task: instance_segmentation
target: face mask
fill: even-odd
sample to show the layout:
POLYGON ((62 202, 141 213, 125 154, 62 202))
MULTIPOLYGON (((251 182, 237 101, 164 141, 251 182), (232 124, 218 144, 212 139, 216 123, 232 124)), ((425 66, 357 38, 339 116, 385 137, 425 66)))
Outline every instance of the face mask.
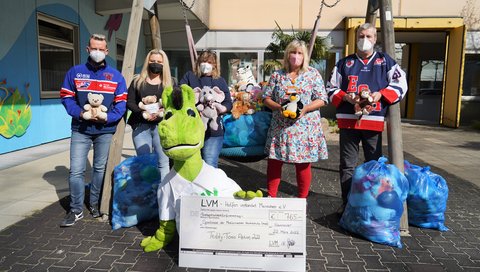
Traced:
POLYGON ((212 72, 213 68, 213 66, 209 63, 205 62, 200 64, 200 69, 203 75, 204 74, 208 74, 212 72))
POLYGON ((98 50, 91 50, 89 54, 90 57, 94 62, 99 63, 103 61, 104 60, 106 55, 105 52, 98 50))
POLYGON ((363 38, 362 38, 357 41, 357 47, 360 51, 364 52, 368 52, 373 49, 373 45, 370 41, 370 40, 363 38))
POLYGON ((151 73, 156 74, 162 74, 163 72, 163 64, 157 63, 149 63, 148 65, 148 69, 151 73))
POLYGON ((289 59, 290 64, 293 66, 301 66, 303 62, 303 55, 297 54, 290 54, 289 59))

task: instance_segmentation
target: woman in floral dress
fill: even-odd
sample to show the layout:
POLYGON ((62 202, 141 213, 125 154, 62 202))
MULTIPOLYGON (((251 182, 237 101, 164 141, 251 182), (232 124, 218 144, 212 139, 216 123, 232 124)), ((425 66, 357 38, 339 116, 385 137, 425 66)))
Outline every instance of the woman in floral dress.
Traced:
POLYGON ((327 104, 328 99, 322 78, 317 70, 309 66, 309 58, 307 48, 303 41, 294 40, 285 49, 283 69, 273 72, 265 89, 264 102, 273 112, 270 126, 267 137, 265 151, 268 155, 267 178, 268 195, 276 198, 280 182, 283 163, 291 163, 295 165, 299 198, 307 198, 311 181, 311 163, 329 158, 325 138, 321 125, 321 117, 319 108, 327 104), (288 102, 292 95, 299 96, 302 107, 297 117, 285 117, 283 105, 288 102))

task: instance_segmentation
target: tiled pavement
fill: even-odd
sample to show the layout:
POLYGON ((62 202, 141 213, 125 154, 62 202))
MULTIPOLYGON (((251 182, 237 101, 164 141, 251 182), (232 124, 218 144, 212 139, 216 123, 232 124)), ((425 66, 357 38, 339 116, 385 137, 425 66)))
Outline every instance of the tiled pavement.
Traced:
MULTIPOLYGON (((447 180, 449 187, 449 197, 446 215, 446 225, 450 230, 446 232, 409 227, 410 237, 402 237, 403 249, 376 244, 346 232, 337 225, 338 218, 334 212, 340 203, 338 177, 338 144, 334 141, 329 141, 330 159, 312 165, 313 180, 308 200, 307 219, 307 271, 419 271, 423 272, 436 271, 480 271, 480 188, 454 174, 455 170, 449 172, 431 165, 433 171, 441 175, 447 180)), ((156 220, 142 224, 136 227, 112 231, 110 225, 92 218, 88 214, 70 229, 57 227, 68 205, 68 198, 62 199, 37 212, 30 217, 14 224, 0 232, 0 271, 209 271, 204 269, 188 269, 178 267, 178 239, 174 240, 166 249, 152 253, 142 253, 139 243, 144 236, 152 234, 157 227, 156 220)), ((249 163, 221 160, 220 167, 243 187, 248 189, 265 188, 266 160, 249 163)), ((294 167, 290 165, 284 165, 282 180, 280 191, 282 197, 292 197, 296 191, 294 167)), ((418 131, 407 136, 404 131, 405 159, 415 164, 423 166, 430 165, 427 161, 423 161, 414 154, 427 153, 420 145, 414 148, 414 152, 408 153, 409 137, 418 138, 418 131)), ((479 153, 478 134, 477 142, 469 147, 479 153)), ((429 128, 425 133, 441 132, 429 128)))

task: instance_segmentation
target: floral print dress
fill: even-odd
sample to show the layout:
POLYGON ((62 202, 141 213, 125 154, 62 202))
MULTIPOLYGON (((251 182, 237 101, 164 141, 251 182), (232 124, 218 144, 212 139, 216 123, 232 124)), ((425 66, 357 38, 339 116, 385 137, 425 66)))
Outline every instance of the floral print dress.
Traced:
MULTIPOLYGON (((265 151, 269 158, 291 163, 304 163, 315 162, 321 159, 323 160, 328 158, 328 154, 325 136, 322 129, 320 110, 315 110, 304 115, 302 118, 294 120, 286 118, 278 111, 273 112, 271 122, 266 141, 265 151)), ((288 101, 289 95, 293 88, 300 97, 300 101, 305 105, 309 104, 314 100, 319 99, 328 104, 328 98, 325 90, 324 83, 320 74, 315 68, 309 67, 306 72, 299 74, 295 81, 292 81, 284 70, 275 71, 271 76, 269 81, 265 89, 264 98, 268 97, 281 105, 288 101)))

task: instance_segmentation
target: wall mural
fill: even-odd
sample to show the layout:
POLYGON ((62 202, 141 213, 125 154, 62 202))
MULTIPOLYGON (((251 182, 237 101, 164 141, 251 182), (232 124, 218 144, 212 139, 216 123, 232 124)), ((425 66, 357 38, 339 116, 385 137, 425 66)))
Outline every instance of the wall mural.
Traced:
POLYGON ((29 83, 25 84, 25 90, 28 96, 28 103, 23 95, 19 92, 18 88, 6 88, 6 78, 0 82, 0 135, 8 139, 14 136, 20 137, 25 134, 27 129, 30 124, 32 116, 30 104, 32 99, 28 91, 29 83))
POLYGON ((111 14, 104 28, 106 30, 108 30, 108 41, 110 41, 111 37, 113 31, 117 31, 120 27, 122 22, 123 15, 121 14, 111 14))

